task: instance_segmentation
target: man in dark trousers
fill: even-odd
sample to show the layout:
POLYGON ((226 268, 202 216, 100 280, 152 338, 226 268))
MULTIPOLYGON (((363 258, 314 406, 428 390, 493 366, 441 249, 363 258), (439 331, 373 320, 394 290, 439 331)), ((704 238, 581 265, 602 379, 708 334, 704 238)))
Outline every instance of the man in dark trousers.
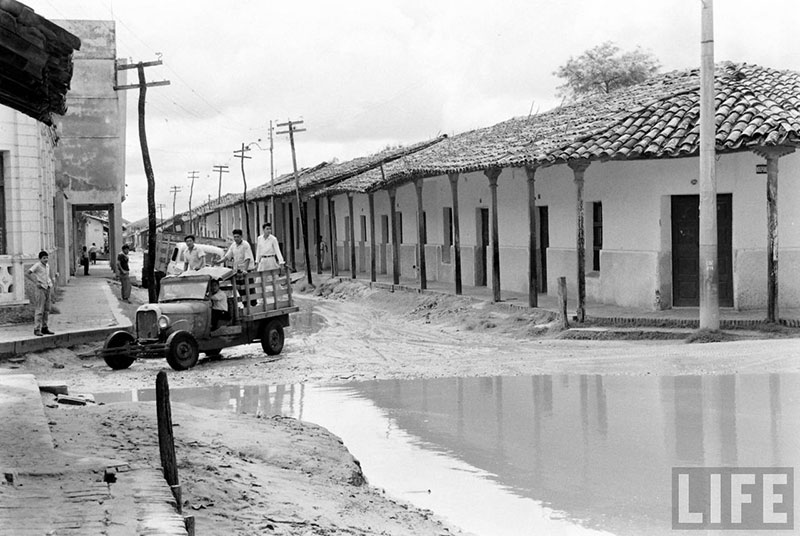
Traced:
POLYGON ((129 245, 125 243, 122 247, 122 251, 117 258, 117 271, 121 284, 121 297, 123 301, 130 303, 131 286, 129 272, 130 274, 128 251, 129 253, 129 245))

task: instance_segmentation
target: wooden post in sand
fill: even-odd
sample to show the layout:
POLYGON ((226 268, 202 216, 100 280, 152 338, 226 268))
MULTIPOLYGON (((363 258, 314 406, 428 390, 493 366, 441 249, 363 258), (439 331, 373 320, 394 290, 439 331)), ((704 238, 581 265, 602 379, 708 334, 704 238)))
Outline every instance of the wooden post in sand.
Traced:
POLYGON ((176 500, 178 513, 182 511, 181 495, 175 451, 168 382, 166 372, 162 370, 157 374, 156 383, 156 395, 158 430, 160 455, 164 477, 171 489, 176 500))
POLYGON ((569 328, 567 312, 567 291, 566 278, 562 276, 558 278, 558 305, 559 327, 562 329, 567 329, 569 328))

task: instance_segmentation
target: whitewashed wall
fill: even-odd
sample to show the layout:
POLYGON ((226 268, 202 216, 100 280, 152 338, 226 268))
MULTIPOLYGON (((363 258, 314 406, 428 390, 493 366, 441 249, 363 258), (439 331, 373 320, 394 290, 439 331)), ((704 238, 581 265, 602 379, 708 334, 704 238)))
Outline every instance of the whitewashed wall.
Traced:
MULTIPOLYGON (((0 256, 0 304, 13 304, 25 302, 23 269, 37 260, 39 250, 49 251, 51 258, 56 259, 54 218, 55 214, 55 171, 54 152, 55 138, 51 129, 24 115, 4 106, 0 106, 0 150, 3 154, 3 172, 5 179, 5 202, 6 212, 7 254, 0 256)), ((54 272, 64 268, 54 264, 54 272)))
MULTIPOLYGON (((690 182, 698 177, 699 163, 697 157, 646 161, 592 163, 586 171, 584 193, 587 276, 587 295, 592 301, 649 309, 669 307, 672 303, 671 232, 671 195, 698 195, 699 189, 690 182), (592 202, 603 202, 603 244, 600 272, 592 272, 592 202)), ((766 175, 756 175, 756 165, 765 161, 750 151, 719 156, 717 171, 718 194, 732 193, 733 226, 732 230, 734 307, 742 309, 766 307, 766 175)), ((558 276, 566 276, 570 296, 577 293, 576 217, 574 173, 564 164, 536 170, 537 206, 549 207, 548 293, 556 293, 558 276)), ((527 294, 528 252, 527 177, 523 169, 504 169, 498 179, 498 212, 501 276, 501 288, 527 294)), ((800 155, 793 154, 779 160, 779 306, 796 307, 800 298, 800 155)), ((462 174, 459 180, 460 232, 462 251, 462 282, 470 287, 476 283, 475 262, 478 231, 478 209, 492 207, 488 180, 482 172, 462 174)), ((444 227, 442 207, 452 207, 449 179, 444 175, 423 181, 423 209, 427 215, 426 267, 428 280, 453 281, 452 254, 449 262, 441 262, 444 227)), ((412 183, 397 188, 396 208, 402 214, 401 277, 405 280, 417 279, 417 216, 416 193, 412 183)), ((349 269, 349 253, 344 247, 346 239, 345 218, 348 214, 346 195, 335 197, 340 269, 349 269)), ((356 245, 361 247, 360 214, 368 215, 367 195, 355 195, 354 204, 356 245)), ((380 243, 381 215, 389 215, 388 193, 381 191, 375 193, 376 234, 380 243)), ((391 275, 391 246, 378 256, 378 272, 391 275)), ((369 252, 357 253, 358 272, 368 272, 369 252)), ((491 250, 487 251, 487 284, 491 286, 491 250)))

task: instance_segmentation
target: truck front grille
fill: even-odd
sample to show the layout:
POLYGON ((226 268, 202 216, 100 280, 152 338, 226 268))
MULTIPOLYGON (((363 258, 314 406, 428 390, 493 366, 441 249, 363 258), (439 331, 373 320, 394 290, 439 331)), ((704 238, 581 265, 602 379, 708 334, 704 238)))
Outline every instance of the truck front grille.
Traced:
POLYGON ((141 311, 137 312, 136 320, 137 326, 137 334, 139 339, 158 339, 159 331, 157 323, 158 316, 156 311, 147 310, 149 311, 141 311))

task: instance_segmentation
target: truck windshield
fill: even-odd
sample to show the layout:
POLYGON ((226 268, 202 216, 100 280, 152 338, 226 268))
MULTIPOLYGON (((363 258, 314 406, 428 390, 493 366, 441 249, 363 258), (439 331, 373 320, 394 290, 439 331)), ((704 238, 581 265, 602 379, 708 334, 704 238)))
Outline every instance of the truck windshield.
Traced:
POLYGON ((179 300, 194 299, 202 300, 206 297, 208 282, 204 280, 195 280, 178 278, 168 281, 162 280, 159 298, 159 302, 163 302, 179 300))

